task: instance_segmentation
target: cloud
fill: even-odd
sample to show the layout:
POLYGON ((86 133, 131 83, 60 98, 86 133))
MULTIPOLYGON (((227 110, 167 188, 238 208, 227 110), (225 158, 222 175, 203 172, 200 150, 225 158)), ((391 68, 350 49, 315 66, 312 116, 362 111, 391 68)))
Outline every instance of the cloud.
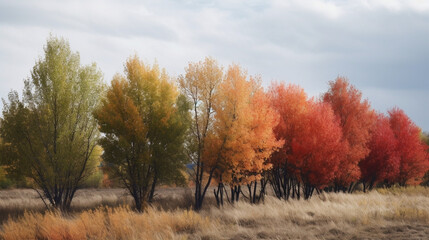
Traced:
POLYGON ((327 89, 327 81, 332 80, 339 75, 348 77, 352 83, 362 90, 377 110, 382 111, 397 105, 402 108, 425 130, 429 130, 429 103, 423 99, 429 92, 429 69, 426 65, 429 61, 429 2, 424 0, 284 0, 259 1, 255 0, 211 1, 175 1, 171 0, 149 1, 80 0, 67 2, 50 0, 32 1, 0 1, 0 97, 5 97, 10 89, 22 89, 22 79, 28 76, 35 61, 42 53, 42 48, 50 32, 69 39, 72 49, 79 51, 83 63, 96 62, 104 73, 106 83, 110 81, 114 73, 123 71, 123 64, 127 57, 137 52, 144 61, 152 62, 156 59, 172 75, 181 74, 189 61, 197 61, 208 55, 213 56, 226 66, 234 61, 247 68, 250 74, 261 74, 266 86, 273 80, 285 81, 300 84, 310 95, 317 96, 327 89))

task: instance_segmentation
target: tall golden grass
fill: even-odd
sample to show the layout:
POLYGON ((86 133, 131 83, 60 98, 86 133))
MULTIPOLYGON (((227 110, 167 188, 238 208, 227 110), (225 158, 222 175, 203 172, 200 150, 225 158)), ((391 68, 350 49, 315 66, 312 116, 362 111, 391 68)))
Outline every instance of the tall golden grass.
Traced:
POLYGON ((79 239, 214 239, 347 239, 411 238, 424 239, 429 235, 429 191, 424 188, 414 189, 401 189, 374 191, 368 193, 346 194, 325 193, 314 197, 308 201, 302 200, 283 201, 268 196, 263 204, 252 205, 243 201, 232 205, 228 205, 222 208, 212 207, 198 213, 188 210, 179 209, 168 211, 150 208, 143 214, 134 212, 127 207, 107 208, 103 207, 71 215, 63 215, 57 212, 39 213, 27 213, 16 219, 10 219, 3 224, 0 233, 1 239, 44 239, 55 240, 66 239, 70 240, 79 239))
POLYGON ((161 211, 150 209, 143 214, 132 211, 127 207, 118 207, 116 208, 99 208, 95 210, 85 211, 75 216, 65 216, 57 212, 49 212, 44 214, 38 213, 26 213, 16 221, 7 221, 3 226, 1 237, 6 240, 26 239, 73 240, 96 239, 171 239, 192 234, 201 229, 206 229, 210 227, 210 220, 192 211, 186 210, 170 212, 161 211))

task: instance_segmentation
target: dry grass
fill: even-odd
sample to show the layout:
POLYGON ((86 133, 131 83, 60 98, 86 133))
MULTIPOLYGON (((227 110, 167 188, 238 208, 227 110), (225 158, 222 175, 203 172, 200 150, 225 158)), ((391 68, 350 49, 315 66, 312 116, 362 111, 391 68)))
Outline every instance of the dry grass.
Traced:
POLYGON ((175 238, 179 239, 183 236, 194 233, 200 229, 207 229, 210 225, 209 220, 194 212, 186 210, 182 211, 167 212, 150 209, 145 214, 140 214, 132 211, 126 207, 118 207, 113 209, 109 208, 101 208, 94 210, 85 211, 75 216, 63 216, 59 213, 51 212, 43 214, 39 213, 32 214, 26 213, 16 221, 8 221, 3 226, 3 231, 0 236, 5 240, 26 239, 47 239, 51 240, 74 239, 78 240, 89 239, 170 239, 175 238))
MULTIPOLYGON (((429 191, 424 188, 374 191, 369 193, 345 194, 337 194, 329 193, 316 196, 308 201, 300 201, 294 200, 286 202, 268 196, 264 204, 254 205, 243 202, 219 209, 213 206, 198 213, 192 211, 180 209, 167 211, 152 208, 142 215, 132 211, 127 207, 105 208, 99 208, 67 216, 63 216, 57 213, 28 213, 16 219, 11 219, 3 224, 0 236, 4 239, 184 239, 384 239, 427 239, 429 235, 429 191)), ((176 196, 172 201, 185 201, 187 197, 181 198, 176 196)), ((185 206, 187 203, 175 203, 176 206, 185 206)))
MULTIPOLYGON (((80 212, 85 210, 94 209, 103 206, 116 207, 124 205, 133 205, 133 200, 126 190, 122 189, 84 189, 77 191, 76 195, 71 204, 72 212, 80 212)), ((14 218, 20 216, 26 211, 44 212, 46 208, 44 204, 35 191, 30 189, 14 189, 10 190, 0 190, 0 224, 10 217, 14 218)), ((173 210, 179 208, 184 209, 188 209, 191 207, 192 193, 189 188, 159 188, 155 196, 155 202, 153 205, 154 208, 168 210, 173 210)), ((214 204, 214 200, 209 199, 209 203, 214 204)))
MULTIPOLYGON (((367 194, 324 194, 313 198, 308 201, 294 201, 284 202, 270 197, 263 205, 251 205, 244 202, 225 209, 213 209, 207 214, 212 218, 218 218, 226 227, 223 232, 229 232, 228 238, 252 239, 257 238, 280 239, 359 239, 363 238, 370 239, 379 239, 385 237, 392 239, 396 237, 407 237, 411 231, 418 236, 425 237, 429 236, 429 198, 421 195, 409 196, 405 195, 383 194, 374 191, 367 194), (390 228, 396 229, 391 231, 390 228)), ((210 233, 212 237, 217 233, 210 233)))
POLYGON ((417 195, 421 196, 425 196, 429 197, 429 187, 419 186, 414 186, 404 187, 394 186, 396 187, 386 188, 379 188, 374 191, 376 191, 382 194, 404 195, 410 196, 417 195))

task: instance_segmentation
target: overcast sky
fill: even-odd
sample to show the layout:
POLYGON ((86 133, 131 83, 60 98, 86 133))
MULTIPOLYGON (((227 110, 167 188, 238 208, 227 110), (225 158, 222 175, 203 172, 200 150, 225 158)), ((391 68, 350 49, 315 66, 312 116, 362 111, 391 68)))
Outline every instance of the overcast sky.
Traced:
POLYGON ((251 74, 260 74, 266 86, 272 81, 281 81, 298 84, 304 88, 310 96, 319 96, 328 89, 327 82, 339 76, 346 76, 370 101, 374 109, 384 112, 395 106, 404 109, 414 122, 425 131, 429 131, 429 103, 427 97, 429 93, 429 0, 328 0, 218 1, 139 1, 101 1, 81 0, 64 2, 51 0, 26 1, 0 0, 0 97, 5 98, 11 89, 22 91, 24 78, 28 77, 37 58, 41 56, 49 33, 68 39, 73 50, 80 53, 82 64, 96 62, 104 74, 104 80, 109 83, 114 73, 123 71, 123 64, 128 56, 136 53, 145 61, 151 63, 155 60, 173 76, 183 73, 188 62, 201 60, 206 56, 213 56, 225 67, 232 63, 240 63, 251 74))

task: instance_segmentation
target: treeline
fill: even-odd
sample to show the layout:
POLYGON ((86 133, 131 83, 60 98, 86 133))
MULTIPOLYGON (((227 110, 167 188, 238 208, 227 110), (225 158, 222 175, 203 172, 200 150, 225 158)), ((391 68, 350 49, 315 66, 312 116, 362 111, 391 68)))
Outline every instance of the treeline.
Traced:
POLYGON ((44 49, 44 56, 38 59, 26 83, 21 98, 15 90, 9 93, 8 100, 3 100, 3 115, 0 121, 0 140, 1 162, 8 177, 16 179, 31 179, 30 186, 36 190, 47 206, 68 210, 76 191, 84 186, 96 169, 101 155, 103 169, 113 178, 118 179, 134 198, 137 211, 141 211, 152 201, 156 187, 162 184, 182 184, 191 180, 195 187, 194 209, 201 209, 209 187, 215 185, 214 194, 219 205, 227 201, 233 203, 243 196, 254 204, 261 201, 270 186, 278 198, 310 198, 316 191, 352 192, 360 182, 364 191, 378 185, 388 187, 395 185, 419 184, 429 168, 428 147, 423 141, 422 132, 401 109, 393 108, 385 115, 374 111, 367 100, 362 99, 362 94, 343 77, 329 83, 329 90, 320 98, 309 98, 301 87, 291 84, 273 83, 266 89, 262 88, 260 77, 249 76, 243 68, 234 64, 224 69, 212 58, 188 64, 183 75, 174 78, 156 64, 145 64, 135 55, 126 60, 123 74, 116 74, 109 85, 103 84, 101 72, 95 64, 81 66, 78 53, 71 51, 67 40, 50 36, 44 49))

